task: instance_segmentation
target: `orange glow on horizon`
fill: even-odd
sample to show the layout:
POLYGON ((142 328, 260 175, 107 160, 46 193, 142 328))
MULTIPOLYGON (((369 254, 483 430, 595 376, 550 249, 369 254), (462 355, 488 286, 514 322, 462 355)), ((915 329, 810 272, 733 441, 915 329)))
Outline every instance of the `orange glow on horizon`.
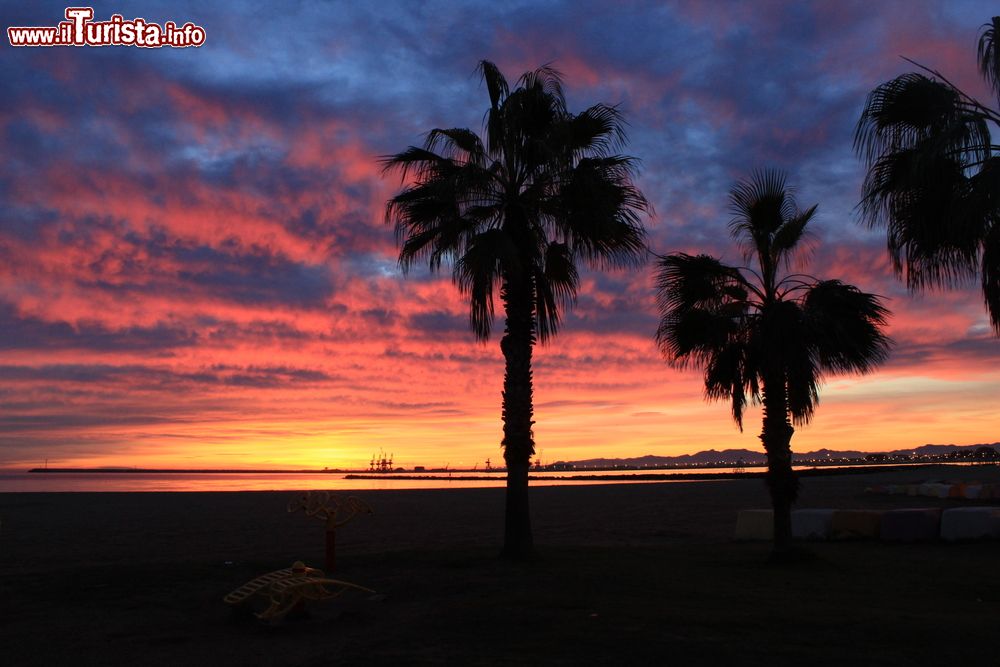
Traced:
MULTIPOLYGON (((49 466, 127 466, 161 468, 277 468, 281 469, 366 468, 373 453, 392 454, 396 467, 484 467, 486 459, 501 465, 499 405, 502 366, 494 343, 484 347, 468 342, 464 351, 496 356, 487 367, 431 357, 392 371, 376 353, 361 373, 353 395, 325 385, 328 381, 283 388, 225 387, 189 402, 183 395, 176 398, 177 419, 144 424, 50 427, 45 436, 65 445, 48 449, 42 442, 33 449, 34 457, 6 461, 4 467, 36 467, 47 457, 49 466), (376 380, 378 386, 360 387, 361 376, 376 380)), ((759 452, 760 409, 752 407, 745 416, 743 433, 735 427, 726 403, 708 403, 701 399, 700 373, 672 371, 656 359, 654 349, 634 362, 581 375, 550 366, 551 357, 572 348, 572 334, 536 354, 536 450, 542 463, 583 459, 688 454, 707 449, 748 449, 759 452)), ((990 401, 981 400, 1000 386, 1000 373, 985 371, 972 381, 964 368, 961 381, 889 371, 863 378, 833 378, 821 391, 821 401, 813 422, 797 429, 792 441, 793 451, 836 450, 887 451, 933 444, 994 442, 995 414, 990 401)), ((142 405, 144 387, 129 392, 129 401, 108 408, 128 415, 142 405)), ((327 376, 346 370, 333 364, 327 376)))

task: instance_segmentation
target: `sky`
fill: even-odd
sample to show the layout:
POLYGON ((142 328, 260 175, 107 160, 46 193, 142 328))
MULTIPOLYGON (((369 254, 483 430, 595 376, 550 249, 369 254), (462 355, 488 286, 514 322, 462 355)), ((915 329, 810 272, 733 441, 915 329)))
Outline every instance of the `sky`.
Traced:
MULTIPOLYGON (((481 127, 489 98, 475 71, 480 59, 493 60, 510 79, 546 63, 561 71, 573 112, 599 102, 618 105, 628 123, 627 153, 642 160, 637 182, 656 210, 646 222, 654 252, 705 252, 738 264, 742 258, 728 234, 727 193, 736 181, 763 167, 785 170, 801 207, 819 204, 811 245, 799 268, 885 296, 892 312, 893 357, 871 376, 827 378, 814 420, 796 431, 792 450, 843 449, 882 451, 935 443, 968 444, 999 441, 1000 341, 991 335, 977 286, 911 296, 892 274, 882 233, 860 226, 856 209, 864 170, 852 150, 852 133, 869 90, 912 68, 900 55, 928 64, 983 101, 990 99, 974 68, 977 33, 996 9, 992 2, 802 2, 336 2, 95 2, 95 17, 198 24, 207 35, 199 48, 70 47, 0 49, 0 426, 0 467, 118 465, 177 467, 357 467, 381 449, 401 466, 470 466, 502 461, 500 407, 503 366, 497 337, 477 344, 468 326, 468 305, 449 278, 418 265, 404 277, 383 205, 401 186, 398 176, 382 177, 378 158, 419 143, 432 127, 481 127)), ((657 352, 654 266, 632 270, 584 270, 578 302, 554 340, 535 350, 535 443, 542 462, 735 448, 760 449, 760 409, 749 410, 742 433, 732 422, 728 405, 704 401, 700 371, 671 369, 657 352)), ((63 18, 64 4, 5 2, 0 7, 1 26, 54 26, 63 18)))

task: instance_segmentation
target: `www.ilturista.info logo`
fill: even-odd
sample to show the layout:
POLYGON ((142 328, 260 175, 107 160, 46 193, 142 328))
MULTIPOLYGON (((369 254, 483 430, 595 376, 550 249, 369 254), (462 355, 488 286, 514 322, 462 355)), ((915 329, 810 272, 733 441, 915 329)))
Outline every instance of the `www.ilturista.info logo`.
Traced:
POLYGON ((168 21, 163 25, 148 22, 142 18, 125 20, 122 15, 115 14, 107 21, 93 21, 94 11, 92 7, 69 7, 65 9, 65 21, 60 21, 56 27, 7 27, 9 43, 14 47, 88 46, 111 46, 118 45, 151 48, 172 47, 176 48, 199 47, 205 43, 206 33, 204 28, 189 22, 179 27, 172 21, 168 21))

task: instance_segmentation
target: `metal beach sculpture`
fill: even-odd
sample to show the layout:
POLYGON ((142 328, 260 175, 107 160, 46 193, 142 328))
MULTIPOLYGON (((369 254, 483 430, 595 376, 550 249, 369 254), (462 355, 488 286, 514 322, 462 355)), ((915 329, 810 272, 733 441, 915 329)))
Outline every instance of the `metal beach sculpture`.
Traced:
POLYGON ((371 514, 375 513, 368 504, 356 496, 339 496, 326 491, 307 491, 288 504, 287 508, 289 513, 301 510, 308 516, 315 517, 326 522, 326 559, 325 566, 328 571, 332 572, 335 568, 336 529, 348 523, 360 513, 371 514))

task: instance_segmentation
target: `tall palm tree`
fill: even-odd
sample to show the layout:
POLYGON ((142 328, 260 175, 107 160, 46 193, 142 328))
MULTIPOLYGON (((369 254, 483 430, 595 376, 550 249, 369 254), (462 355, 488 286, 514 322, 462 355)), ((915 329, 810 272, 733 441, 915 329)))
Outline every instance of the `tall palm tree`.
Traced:
POLYGON ((774 553, 787 553, 791 538, 791 507, 797 497, 798 483, 792 469, 790 441, 796 426, 809 422, 819 398, 818 387, 825 373, 868 372, 887 357, 890 341, 881 331, 888 313, 879 298, 836 280, 820 280, 802 273, 787 273, 792 255, 799 246, 817 206, 799 211, 780 171, 762 171, 739 183, 730 191, 732 237, 740 243, 746 262, 755 260, 756 268, 729 266, 710 256, 678 253, 661 258, 657 282, 660 323, 655 339, 667 360, 680 368, 691 364, 704 368, 706 398, 731 401, 732 415, 741 430, 747 403, 763 404, 762 440, 768 460, 767 481, 774 510, 774 553))
MULTIPOLYGON (((887 228, 888 246, 895 270, 912 290, 954 286, 979 276, 986 306, 995 333, 1000 334, 1000 145, 994 144, 990 132, 1000 126, 1000 114, 960 90, 940 73, 913 62, 922 72, 904 74, 875 88, 869 95, 856 129, 854 145, 867 167, 860 207, 863 219, 871 226, 887 228)), ((1000 99, 1000 17, 994 17, 983 29, 978 45, 978 62, 981 74, 1000 99)))
POLYGON ((576 115, 567 110, 559 73, 547 66, 520 76, 513 91, 495 64, 483 60, 478 67, 490 97, 483 137, 468 129, 433 129, 424 144, 384 158, 385 171, 398 171, 407 185, 386 204, 386 220, 394 225, 401 246, 399 262, 404 271, 425 258, 433 272, 446 260, 453 262, 453 277, 462 293, 470 299, 470 325, 477 339, 485 342, 490 336, 498 296, 506 323, 500 346, 506 363, 502 397, 503 441, 507 475, 504 557, 519 558, 529 555, 533 547, 528 500, 528 470, 534 452, 531 353, 536 340, 547 342, 560 328, 560 309, 574 302, 579 282, 576 261, 579 257, 599 266, 623 266, 641 263, 645 250, 641 215, 649 212, 649 204, 633 182, 635 160, 616 153, 626 143, 622 120, 616 107, 598 104, 576 115))

